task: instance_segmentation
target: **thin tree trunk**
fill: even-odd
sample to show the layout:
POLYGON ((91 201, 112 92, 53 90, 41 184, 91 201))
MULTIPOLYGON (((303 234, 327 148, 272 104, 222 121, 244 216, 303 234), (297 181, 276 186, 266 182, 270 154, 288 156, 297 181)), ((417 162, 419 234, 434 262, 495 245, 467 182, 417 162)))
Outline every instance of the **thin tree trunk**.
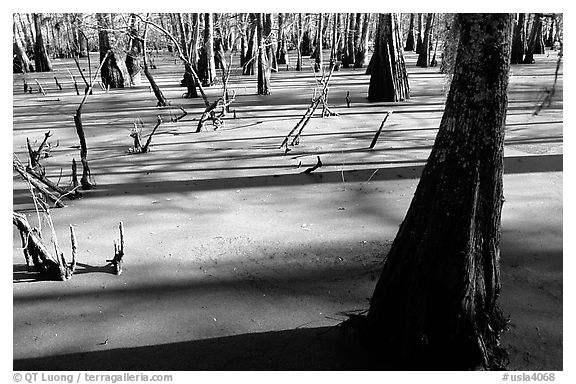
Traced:
POLYGON ((257 34, 256 17, 254 13, 250 13, 249 16, 249 26, 248 24, 249 37, 247 49, 245 59, 245 63, 243 66, 243 75, 254 75, 254 64, 256 52, 257 47, 254 47, 257 45, 256 36, 257 34))
POLYGON ((369 26, 371 17, 371 13, 366 13, 363 20, 359 44, 356 54, 356 58, 354 68, 361 68, 365 65, 366 53, 368 50, 368 42, 369 26))
POLYGON ((390 362, 398 369, 460 370, 498 367, 501 362, 500 334, 505 328, 506 322, 497 304, 500 288, 499 245, 501 230, 503 151, 512 28, 512 14, 460 14, 460 40, 454 74, 438 134, 409 209, 389 252, 371 301, 364 334, 382 361, 390 362))
POLYGON ((264 30, 264 22, 262 13, 257 13, 256 16, 257 27, 258 45, 258 66, 257 89, 257 95, 270 95, 270 80, 271 72, 266 52, 264 30))
POLYGON ((354 13, 350 13, 348 19, 348 24, 346 46, 346 50, 345 57, 343 63, 343 68, 348 68, 353 65, 355 61, 354 38, 356 26, 356 18, 354 13))
POLYGON ((216 78, 216 69, 214 55, 214 43, 213 20, 213 13, 204 13, 205 20, 204 29, 204 46, 206 57, 206 61, 207 67, 205 72, 206 76, 203 80, 203 86, 209 86, 213 85, 216 78))
POLYGON ((317 30, 318 30, 317 42, 315 58, 315 71, 318 72, 322 70, 323 64, 323 44, 322 40, 323 22, 323 14, 321 13, 319 14, 318 15, 318 26, 317 30))
MULTIPOLYGON (((136 86, 141 85, 140 59, 141 53, 141 46, 140 42, 135 38, 131 37, 129 43, 129 49, 126 58, 125 62, 130 79, 130 84, 136 86)), ((131 13, 130 20, 130 34, 133 36, 137 36, 138 32, 136 25, 136 15, 131 13)))
POLYGON ((416 53, 419 54, 422 52, 423 42, 423 15, 422 13, 418 13, 418 28, 416 44, 416 53))
POLYGON ((527 49, 525 57, 523 61, 524 64, 533 64, 534 60, 533 56, 536 52, 537 45, 540 37, 541 37, 541 28, 542 24, 541 21, 540 14, 534 14, 530 36, 528 42, 527 49), (540 36, 539 32, 540 30, 540 36))
POLYGON ((287 64, 286 53, 287 55, 286 42, 286 33, 284 30, 284 22, 285 18, 284 13, 278 13, 278 30, 279 36, 277 54, 277 64, 287 64))

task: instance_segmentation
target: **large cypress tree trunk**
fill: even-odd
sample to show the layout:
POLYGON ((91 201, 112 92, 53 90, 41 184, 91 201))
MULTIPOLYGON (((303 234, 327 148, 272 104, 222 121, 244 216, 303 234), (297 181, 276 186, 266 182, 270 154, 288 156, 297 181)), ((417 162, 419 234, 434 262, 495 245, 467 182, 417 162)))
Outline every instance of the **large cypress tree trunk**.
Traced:
MULTIPOLYGON (((136 86, 142 85, 141 84, 140 57, 141 55, 141 46, 140 42, 135 38, 131 37, 130 39, 128 52, 126 56, 126 60, 125 62, 130 79, 130 84, 136 86)), ((138 36, 138 31, 136 27, 136 14, 131 14, 130 19, 130 33, 134 36, 138 36)))
POLYGON ((104 60, 101 71, 101 77, 103 85, 112 88, 122 88, 130 86, 130 77, 125 63, 113 49, 113 45, 110 40, 110 36, 108 30, 111 25, 110 14, 98 13, 96 15, 99 28, 99 39, 100 61, 104 60), (111 55, 106 53, 111 50, 111 55))
POLYGON ((428 13, 426 19, 426 28, 425 26, 424 36, 421 49, 419 53, 418 59, 416 64, 417 66, 427 68, 430 64, 430 50, 431 34, 433 18, 434 14, 432 13, 428 13))
POLYGON ((33 13, 33 17, 36 35, 35 50, 34 61, 35 59, 35 68, 37 72, 48 72, 52 71, 52 65, 47 53, 43 38, 41 27, 41 17, 38 13, 33 13))
POLYGON ((371 344, 381 355, 382 362, 386 360, 403 369, 468 369, 498 365, 499 337, 506 324, 497 304, 500 288, 499 252, 501 212, 503 200, 502 184, 504 131, 507 105, 507 93, 512 27, 512 14, 461 14, 460 19, 460 38, 454 75, 437 137, 406 216, 391 247, 372 298, 365 329, 371 344))
POLYGON ((526 45, 525 20, 525 13, 519 13, 516 22, 515 22, 513 38, 511 56, 511 64, 519 64, 523 62, 524 55, 526 51, 526 45))
POLYGON ((423 44, 423 20, 422 13, 418 13, 418 21, 417 19, 418 25, 418 29, 416 43, 416 48, 415 53, 420 54, 422 50, 423 44))
POLYGON ((368 99, 372 101, 390 101, 394 102, 409 99, 409 86, 403 54, 402 44, 399 29, 398 14, 380 14, 375 41, 374 52, 366 73, 371 75, 368 93, 368 99))
POLYGON ((270 95, 270 80, 271 72, 266 52, 265 43, 263 13, 257 13, 256 16, 257 27, 258 55, 258 64, 257 87, 257 95, 270 95))
POLYGON ((407 37, 406 42, 404 49, 406 51, 414 51, 415 49, 414 25, 414 13, 410 13, 410 19, 407 37))

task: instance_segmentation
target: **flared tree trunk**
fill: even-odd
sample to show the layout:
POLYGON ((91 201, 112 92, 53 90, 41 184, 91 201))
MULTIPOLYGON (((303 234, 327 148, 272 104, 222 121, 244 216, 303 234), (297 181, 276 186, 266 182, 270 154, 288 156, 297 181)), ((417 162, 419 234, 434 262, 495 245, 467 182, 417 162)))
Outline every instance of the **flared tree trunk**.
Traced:
POLYGON ((460 370, 498 366, 499 338, 506 324, 497 303, 500 290, 499 246, 502 202, 503 149, 512 30, 512 14, 461 14, 460 19, 460 39, 454 75, 437 137, 406 216, 392 245, 373 295, 364 330, 364 334, 383 362, 389 362, 401 369, 460 370))
POLYGON ((112 88, 122 88, 130 86, 130 76, 125 63, 113 49, 108 30, 111 25, 110 14, 98 13, 96 14, 99 30, 99 39, 100 61, 105 60, 101 70, 101 78, 104 86, 112 88), (106 53, 111 50, 111 55, 106 53))
MULTIPOLYGON (((130 79, 130 84, 136 86, 140 86, 142 81, 141 78, 140 64, 141 50, 141 43, 135 38, 131 37, 129 43, 128 51, 125 62, 130 79)), ((138 31, 136 27, 136 18, 137 18, 135 14, 131 14, 130 19, 130 32, 132 36, 138 36, 138 31)))
POLYGON ((416 65, 419 67, 427 68, 430 64, 430 51, 431 35, 432 25, 434 14, 432 13, 428 13, 426 19, 426 25, 424 33, 424 36, 421 49, 419 53, 418 59, 416 65))
POLYGON ((409 84, 404 61, 402 45, 397 14, 380 14, 375 41, 374 52, 368 68, 367 73, 371 75, 368 93, 368 99, 372 101, 387 101, 394 102, 409 99, 409 84))
POLYGON ((542 25, 541 21, 540 14, 535 14, 533 18, 532 26, 527 46, 526 54, 523 61, 524 64, 533 64, 534 60, 533 56, 536 52, 537 46, 539 43, 539 38, 541 38, 541 31, 542 25))
POLYGON ((270 95, 270 82, 271 72, 267 57, 265 45, 264 26, 263 13, 257 13, 256 16, 257 29, 258 53, 258 64, 257 87, 257 95, 270 95))
POLYGON ((406 51, 414 51, 415 49, 414 25, 414 13, 410 13, 410 19, 406 42, 404 49, 406 51))
POLYGON ((50 60, 44 43, 41 26, 41 17, 38 13, 33 13, 33 17, 36 35, 34 58, 35 62, 35 68, 36 72, 48 72, 52 71, 52 65, 50 60))
POLYGON ((513 37, 511 56, 511 64, 522 64, 526 50, 526 44, 525 21, 525 13, 519 13, 517 19, 515 23, 513 37))

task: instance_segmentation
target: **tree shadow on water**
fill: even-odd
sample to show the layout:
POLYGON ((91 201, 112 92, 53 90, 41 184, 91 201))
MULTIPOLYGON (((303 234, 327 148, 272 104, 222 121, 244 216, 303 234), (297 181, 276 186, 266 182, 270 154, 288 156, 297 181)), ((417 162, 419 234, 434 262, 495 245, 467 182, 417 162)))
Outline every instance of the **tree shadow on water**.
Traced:
POLYGON ((253 333, 208 339, 140 347, 112 349, 45 357, 14 360, 13 365, 14 370, 139 370, 153 371, 236 370, 370 370, 379 369, 374 358, 368 354, 349 331, 341 327, 304 328, 260 333, 253 333))

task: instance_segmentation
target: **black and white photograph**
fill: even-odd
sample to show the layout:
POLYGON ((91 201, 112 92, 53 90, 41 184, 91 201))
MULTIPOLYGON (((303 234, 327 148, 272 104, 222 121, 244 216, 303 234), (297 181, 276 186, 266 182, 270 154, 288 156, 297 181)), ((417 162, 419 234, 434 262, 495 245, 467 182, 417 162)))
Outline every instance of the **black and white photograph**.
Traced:
POLYGON ((12 175, 12 249, 12 337, 9 382, 196 382, 193 375, 181 381, 178 373, 208 371, 340 371, 375 372, 374 381, 386 383, 386 372, 474 372, 495 382, 517 381, 562 382, 571 366, 564 356, 563 139, 564 14, 560 6, 517 7, 525 13, 439 11, 386 13, 387 4, 347 4, 344 12, 328 3, 294 10, 291 4, 198 5, 191 3, 170 4, 105 6, 95 4, 86 9, 13 4, 10 12, 13 48, 11 106, 12 175))

